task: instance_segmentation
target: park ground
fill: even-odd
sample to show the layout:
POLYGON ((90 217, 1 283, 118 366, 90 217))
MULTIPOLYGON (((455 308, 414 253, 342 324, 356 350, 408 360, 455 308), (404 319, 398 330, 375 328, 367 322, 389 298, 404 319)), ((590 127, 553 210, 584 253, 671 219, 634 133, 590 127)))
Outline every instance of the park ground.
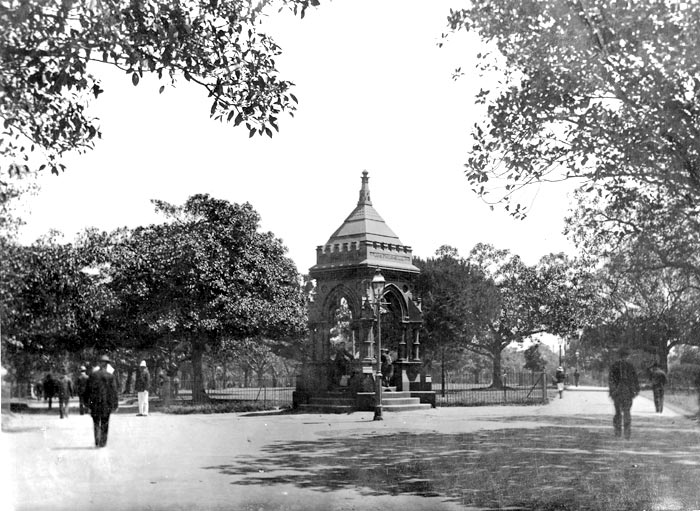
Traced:
POLYGON ((612 431, 612 404, 602 389, 577 388, 545 405, 437 408, 424 412, 385 413, 385 421, 373 422, 371 413, 333 414, 250 414, 172 415, 156 413, 140 418, 126 410, 112 417, 107 448, 93 448, 91 418, 74 414, 63 421, 54 413, 22 413, 4 417, 2 440, 2 509, 25 510, 193 510, 427 510, 527 509, 540 510, 700 510, 700 429, 696 420, 677 408, 656 415, 652 401, 645 397, 636 398, 633 408, 633 433, 631 441, 616 439, 612 431))

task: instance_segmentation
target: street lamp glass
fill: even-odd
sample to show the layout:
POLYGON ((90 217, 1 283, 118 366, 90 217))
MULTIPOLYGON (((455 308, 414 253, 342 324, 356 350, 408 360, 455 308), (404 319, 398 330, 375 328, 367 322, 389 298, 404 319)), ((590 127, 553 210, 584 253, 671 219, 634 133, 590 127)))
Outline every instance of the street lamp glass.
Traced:
POLYGON ((379 269, 377 269, 371 283, 375 301, 376 300, 380 300, 385 286, 385 280, 379 269))

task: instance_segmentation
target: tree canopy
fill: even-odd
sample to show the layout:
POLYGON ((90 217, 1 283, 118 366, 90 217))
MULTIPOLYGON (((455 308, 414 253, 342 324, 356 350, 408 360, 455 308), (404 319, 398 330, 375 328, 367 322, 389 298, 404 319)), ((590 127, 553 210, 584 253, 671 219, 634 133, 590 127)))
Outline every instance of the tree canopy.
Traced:
POLYGON ((106 311, 114 304, 114 298, 99 279, 88 270, 98 262, 98 254, 87 236, 79 239, 73 244, 60 243, 56 233, 51 233, 29 246, 20 245, 7 240, 0 241, 3 256, 0 260, 0 321, 2 325, 2 353, 9 366, 19 370, 18 378, 26 377, 33 367, 48 365, 48 361, 68 352, 77 353, 82 350, 99 347, 106 349, 109 341, 104 334, 102 324, 106 311))
MULTIPOLYGON (((473 132, 474 142, 466 167, 468 178, 478 192, 488 196, 493 179, 506 181, 506 192, 501 198, 509 201, 514 191, 534 182, 580 179, 581 186, 617 201, 634 192, 654 196, 661 188, 672 197, 684 198, 694 205, 700 197, 700 139, 697 128, 700 122, 700 5, 693 2, 647 2, 588 0, 477 0, 468 8, 450 13, 451 28, 473 30, 498 51, 479 54, 480 71, 503 65, 503 79, 495 90, 482 90, 478 100, 489 107, 487 120, 477 124, 473 132)), ((522 214, 523 208, 517 204, 512 212, 522 214)))
POLYGON ((133 320, 145 332, 150 332, 155 342, 172 339, 189 344, 193 368, 195 394, 202 393, 201 363, 204 350, 216 349, 224 342, 248 342, 252 339, 275 339, 280 342, 298 339, 305 334, 306 317, 300 278, 292 261, 285 256, 285 247, 272 234, 259 231, 259 217, 250 204, 233 204, 204 195, 194 195, 181 207, 157 201, 157 208, 169 216, 171 221, 137 229, 115 250, 116 256, 111 269, 112 279, 110 285, 133 320))
MULTIPOLYGON (((103 92, 101 82, 94 74, 94 62, 119 67, 135 87, 146 72, 156 75, 162 83, 160 89, 181 79, 197 84, 211 99, 211 117, 245 127, 252 137, 255 133, 271 136, 281 112, 294 112, 296 100, 291 91, 293 84, 278 75, 275 59, 281 50, 271 37, 262 32, 259 17, 261 9, 270 2, 249 2, 245 0, 138 0, 82 0, 74 1, 52 0, 8 0, 0 3, 0 89, 0 119, 4 125, 0 142, 0 207, 17 194, 16 177, 32 170, 47 168, 56 173, 64 168, 61 158, 67 151, 89 151, 100 136, 99 122, 88 113, 88 105, 103 92)), ((318 0, 279 0, 278 4, 303 16, 309 6, 318 4, 318 0)))

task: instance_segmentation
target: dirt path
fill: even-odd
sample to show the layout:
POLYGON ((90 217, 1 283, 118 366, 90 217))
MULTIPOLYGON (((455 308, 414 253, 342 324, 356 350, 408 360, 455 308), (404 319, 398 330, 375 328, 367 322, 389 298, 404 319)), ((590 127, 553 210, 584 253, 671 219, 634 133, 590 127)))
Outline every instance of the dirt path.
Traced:
POLYGON ((398 414, 386 413, 384 422, 372 422, 372 414, 245 416, 234 414, 181 416, 154 414, 147 418, 116 414, 111 421, 109 445, 104 449, 92 449, 92 425, 89 417, 73 415, 67 420, 45 415, 16 415, 2 435, 3 501, 7 509, 108 509, 360 510, 547 509, 700 509, 700 430, 696 423, 668 409, 659 416, 648 399, 638 398, 633 406, 633 439, 621 442, 612 435, 612 406, 604 392, 580 388, 543 406, 448 408, 398 414))

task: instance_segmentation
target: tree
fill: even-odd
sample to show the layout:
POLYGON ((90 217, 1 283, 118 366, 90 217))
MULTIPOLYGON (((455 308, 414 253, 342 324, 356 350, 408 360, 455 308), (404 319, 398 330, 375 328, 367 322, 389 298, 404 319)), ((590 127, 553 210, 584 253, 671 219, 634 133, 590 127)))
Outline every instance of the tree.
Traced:
POLYGON ((101 323, 105 313, 113 302, 113 298, 101 279, 87 270, 94 266, 99 249, 92 245, 88 236, 82 236, 73 244, 61 243, 58 233, 52 232, 31 245, 23 246, 6 239, 0 242, 3 256, 0 260, 0 321, 2 325, 2 351, 4 359, 13 366, 19 379, 28 378, 32 369, 55 366, 69 354, 78 354, 83 350, 104 348, 106 340, 100 333, 101 323))
POLYGON ((156 201, 157 209, 169 216, 170 222, 135 229, 120 245, 112 269, 112 285, 122 304, 142 330, 151 333, 152 342, 158 343, 169 337, 188 344, 193 370, 193 398, 206 399, 203 385, 202 360, 205 351, 218 350, 223 342, 247 342, 251 339, 274 339, 281 343, 301 338, 305 332, 304 298, 299 283, 299 277, 292 261, 285 256, 285 248, 272 234, 258 231, 259 217, 250 204, 233 204, 204 195, 194 195, 180 207, 156 201))
POLYGON ((610 259, 598 272, 599 290, 603 303, 596 321, 592 322, 582 341, 589 347, 613 352, 622 345, 645 352, 666 369, 668 355, 675 346, 686 344, 697 344, 697 333, 700 324, 697 312, 698 290, 684 272, 671 268, 659 268, 654 271, 640 270, 636 261, 644 257, 632 248, 623 246, 615 257, 610 259))
MULTIPOLYGON (((271 38, 260 30, 259 13, 269 1, 253 2, 243 0, 183 1, 161 0, 80 0, 76 1, 48 0, 38 2, 10 0, 0 5, 0 47, 4 48, 0 55, 0 115, 4 128, 0 143, 0 207, 17 194, 16 178, 36 167, 57 173, 64 168, 60 158, 69 151, 83 152, 92 148, 100 133, 98 121, 87 113, 88 104, 103 92, 100 80, 93 75, 93 63, 100 62, 124 70, 135 87, 146 72, 154 74, 163 82, 160 90, 182 78, 201 87, 211 99, 211 116, 216 119, 245 125, 252 137, 255 133, 271 136, 281 112, 294 112, 296 99, 291 92, 292 83, 279 77, 275 61, 280 49, 271 38), (32 155, 42 153, 37 159, 32 155)), ((310 5, 318 5, 318 0, 280 0, 281 4, 302 15, 310 5)))
POLYGON ((425 260, 414 258, 414 263, 421 271, 416 284, 416 293, 421 296, 425 335, 422 345, 426 359, 440 359, 444 389, 447 361, 456 361, 460 359, 465 346, 470 338, 481 335, 497 307, 498 302, 494 286, 484 275, 478 267, 470 265, 466 260, 460 257, 456 249, 445 245, 436 251, 436 257, 425 260))
POLYGON ((546 366, 546 362, 542 355, 540 351, 541 343, 533 343, 532 345, 525 349, 523 353, 525 360, 524 368, 529 370, 533 372, 543 372, 546 366))
MULTIPOLYGON (((452 12, 449 19, 452 30, 474 30, 497 51, 479 54, 481 72, 502 65, 504 78, 494 90, 482 90, 477 99, 488 107, 488 119, 474 128, 474 143, 466 166, 468 179, 482 197, 489 194, 493 180, 506 180, 504 200, 514 198, 514 192, 532 183, 578 179, 583 190, 598 192, 613 204, 633 200, 637 190, 654 195, 660 187, 670 198, 683 199, 694 209, 700 197, 700 104, 700 66, 698 36, 700 29, 700 5, 693 2, 646 2, 590 0, 479 0, 468 8, 452 12)), ((511 211, 520 216, 525 209, 518 203, 511 211)))
POLYGON ((489 323, 485 334, 466 339, 465 348, 490 356, 493 362, 493 387, 502 388, 501 371, 501 352, 507 347, 515 343, 522 343, 538 334, 547 333, 562 336, 571 335, 578 327, 577 311, 581 297, 577 284, 578 276, 571 261, 561 254, 544 257, 536 267, 528 266, 517 256, 506 250, 499 250, 490 245, 476 244, 467 260, 483 271, 488 278, 494 282, 498 295, 498 312, 489 323))

